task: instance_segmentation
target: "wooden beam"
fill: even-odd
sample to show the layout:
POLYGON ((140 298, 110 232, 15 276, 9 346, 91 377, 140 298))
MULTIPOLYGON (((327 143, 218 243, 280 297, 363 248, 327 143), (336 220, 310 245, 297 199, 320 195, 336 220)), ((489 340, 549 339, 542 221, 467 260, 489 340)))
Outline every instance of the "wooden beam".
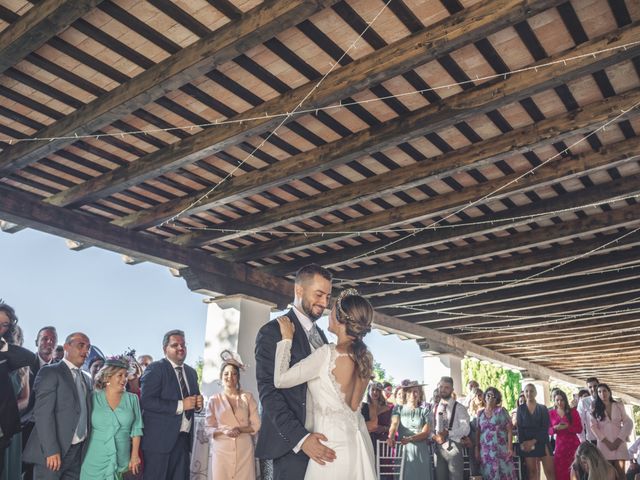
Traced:
POLYGON ((526 321, 520 321, 515 318, 493 320, 491 316, 507 316, 511 317, 520 316, 524 319, 528 319, 528 311, 534 309, 533 315, 538 316, 563 310, 556 307, 561 307, 568 311, 576 311, 584 306, 576 304, 599 299, 603 307, 609 299, 613 300, 616 296, 634 293, 640 297, 640 283, 635 275, 631 281, 583 288, 571 295, 567 295, 566 291, 556 292, 551 292, 547 295, 534 298, 514 299, 503 293, 507 305, 499 307, 494 304, 483 304, 471 306, 452 307, 447 304, 445 309, 440 306, 394 306, 378 309, 390 315, 406 319, 413 320, 414 317, 424 324, 430 323, 436 327, 451 328, 460 325, 474 325, 478 321, 485 321, 498 326, 503 323, 511 325, 517 325, 526 321))
MULTIPOLYGON (((415 287, 410 284, 405 285, 401 282, 420 282, 425 284, 471 280, 507 273, 522 271, 521 278, 529 276, 526 271, 536 267, 549 267, 560 263, 616 251, 640 245, 640 235, 631 236, 616 241, 621 235, 608 235, 589 240, 582 240, 557 248, 552 248, 537 252, 533 255, 521 255, 444 270, 436 272, 427 272, 399 279, 397 285, 373 284, 365 284, 357 289, 364 295, 378 295, 401 291, 415 287)), ((336 279, 337 285, 357 284, 357 281, 340 283, 340 279, 336 279)), ((564 265, 558 273, 565 273, 564 265)))
POLYGON ((0 33, 0 74, 42 46, 50 39, 90 11, 103 0, 43 0, 29 10, 16 21, 0 33))
POLYGON ((576 239, 586 235, 593 235, 619 228, 636 226, 640 220, 640 208, 636 204, 613 210, 603 212, 545 227, 534 230, 518 233, 492 240, 488 240, 471 244, 466 247, 457 247, 439 251, 435 254, 426 254, 419 257, 411 257, 404 259, 396 259, 371 266, 360 267, 339 273, 341 279, 347 280, 351 279, 360 281, 412 273, 422 270, 454 266, 459 263, 479 261, 490 258, 546 246, 552 243, 558 243, 576 239))
MULTIPOLYGON (((368 87, 382 82, 481 39, 504 28, 561 3, 557 0, 485 0, 401 40, 337 69, 327 76, 321 88, 308 95, 317 82, 310 82, 234 117, 235 120, 254 119, 250 121, 210 128, 135 161, 128 165, 104 174, 59 194, 50 201, 59 206, 77 205, 98 199, 123 190, 149 179, 207 157, 234 144, 270 130, 281 122, 282 118, 256 119, 275 112, 291 112, 304 100, 304 108, 316 108, 331 104, 356 93, 368 87)), ((177 201, 166 204, 166 211, 156 211, 158 218, 168 218, 190 204, 177 201)), ((142 224, 149 224, 150 219, 141 220, 142 224)), ((0 155, 0 170, 2 167, 2 155, 0 155)))
MULTIPOLYGON (((479 224, 463 225, 451 228, 427 229, 408 238, 378 253, 370 254, 367 258, 371 260, 384 256, 412 251, 418 248, 425 248, 463 240, 476 236, 491 234, 503 231, 507 227, 516 228, 549 218, 559 211, 585 205, 599 204, 611 199, 633 195, 640 195, 640 175, 633 175, 580 190, 492 214, 474 218, 473 221, 479 224)), ((304 258, 261 267, 260 269, 269 273, 280 276, 292 273, 308 263, 315 263, 330 267, 346 263, 357 257, 368 253, 382 243, 365 243, 365 244, 319 254, 308 255, 304 258)), ((264 258, 266 254, 261 257, 253 257, 247 248, 242 254, 232 255, 242 249, 237 249, 225 258, 237 261, 264 258)), ((304 248, 303 246, 292 249, 278 250, 276 241, 263 242, 270 244, 272 254, 284 253, 304 248)), ((263 244, 257 244, 256 248, 261 249, 263 244)))
MULTIPOLYGON (((420 336, 428 340, 432 339, 459 351, 463 351, 468 355, 502 364, 511 368, 517 368, 528 371, 533 376, 537 378, 552 378, 572 384, 579 385, 584 383, 585 378, 576 378, 553 369, 520 359, 515 356, 505 355, 473 343, 421 325, 417 325, 376 311, 374 317, 374 326, 381 328, 389 328, 420 336)), ((629 403, 640 404, 640 399, 617 392, 615 396, 619 396, 629 403)))
POLYGON ((22 230, 24 230, 25 227, 19 225, 14 223, 3 220, 0 220, 0 231, 11 234, 16 233, 22 230))
MULTIPOLYGON (((625 50, 606 56, 588 56, 589 60, 570 62, 565 66, 561 63, 554 67, 520 73, 498 82, 490 82, 447 98, 439 102, 393 120, 398 127, 393 134, 384 131, 384 126, 371 131, 366 137, 374 146, 363 146, 360 150, 361 154, 392 146, 422 135, 439 130, 529 97, 548 89, 560 85, 624 60, 640 54, 640 43, 630 57, 625 50)), ((318 202, 313 199, 304 199, 262 212, 248 215, 220 225, 231 230, 252 230, 269 229, 307 219, 311 213, 325 212, 333 209, 333 203, 318 202)), ((601 49, 624 45, 630 42, 630 35, 640 36, 640 23, 626 30, 621 30, 584 44, 562 55, 552 57, 551 61, 566 59, 601 49)), ((244 236, 244 232, 193 231, 175 240, 179 245, 198 246, 217 241, 224 241, 244 236)), ((316 171, 332 166, 333 150, 323 151, 324 146, 309 152, 309 161, 319 162, 316 171)), ((356 151, 353 157, 339 155, 338 160, 345 157, 349 160, 358 156, 356 151)))
MULTIPOLYGON (((130 80, 52 124, 35 133, 33 137, 58 139, 45 142, 20 142, 0 152, 0 176, 5 176, 74 142, 72 134, 83 135, 90 134, 127 114, 152 102, 167 93, 202 75, 271 38, 283 30, 293 26, 319 10, 333 3, 337 0, 277 0, 263 3, 244 14, 238 21, 230 22, 150 68, 130 80)), ((176 153, 179 149, 172 145, 172 152, 176 153)), ((86 3, 71 0, 67 3, 86 3)))
POLYGON ((0 215, 7 220, 41 231, 86 243, 122 254, 167 266, 180 268, 195 266, 201 270, 227 280, 219 284, 222 289, 219 293, 227 295, 242 293, 252 296, 259 294, 259 298, 278 303, 283 295, 290 296, 293 289, 292 282, 266 274, 244 265, 233 264, 215 258, 202 252, 194 251, 168 243, 155 236, 132 231, 108 224, 101 218, 46 204, 33 195, 18 191, 0 184, 0 215))
MULTIPOLYGON (((331 243, 358 235, 357 232, 410 224, 414 222, 423 221, 435 216, 443 216, 459 210, 480 198, 492 195, 486 202, 506 198, 518 192, 524 192, 540 186, 555 184, 573 178, 578 178, 592 171, 623 164, 634 158, 640 145, 640 138, 634 138, 606 146, 597 152, 591 152, 575 156, 561 158, 538 168, 534 175, 529 175, 521 179, 522 171, 457 191, 440 195, 342 222, 327 225, 308 235, 291 236, 277 241, 290 247, 294 244, 299 247, 331 243)), ((255 255, 262 253, 263 258, 272 255, 276 246, 273 242, 264 242, 269 245, 257 245, 240 249, 238 253, 219 253, 220 258, 232 259, 236 261, 242 260, 251 248, 255 255)), ((197 246, 205 237, 210 240, 209 232, 196 232, 175 237, 172 242, 189 246, 197 246)), ((225 223, 223 227, 236 228, 243 222, 243 217, 238 220, 225 223)), ((381 242, 370 246, 369 250, 380 249, 385 251, 381 242)), ((225 235, 219 241, 231 235, 214 232, 218 235, 225 235)), ((287 218, 286 223, 294 222, 295 218, 287 218)), ((388 239, 390 243, 396 239, 388 239)), ((407 238, 412 238, 406 233, 407 238)))
MULTIPOLYGON (((586 132, 640 99, 640 88, 615 97, 610 97, 583 108, 554 117, 472 145, 462 149, 342 187, 297 202, 290 208, 300 216, 302 206, 307 215, 319 215, 330 209, 338 209, 351 204, 390 194, 464 171, 494 163, 516 153, 523 153, 548 143, 552 140, 558 142, 567 137, 586 132)), ((164 203, 144 211, 134 213, 113 222, 128 228, 147 228, 158 224, 177 214, 197 213, 256 194, 357 159, 366 154, 371 154, 407 140, 408 132, 416 137, 426 133, 418 127, 425 117, 429 118, 434 112, 434 106, 428 106, 337 140, 280 161, 270 166, 229 179, 203 200, 203 191, 164 203)), ((433 131, 437 126, 430 124, 426 128, 433 131)), ((289 212, 283 211, 281 217, 286 218, 289 212)))
POLYGON ((437 309, 441 311, 459 310, 487 305, 498 305, 521 300, 543 298, 557 294, 571 295, 570 292, 633 281, 640 278, 640 255, 636 261, 635 268, 618 272, 613 271, 579 276, 567 277, 563 275, 553 280, 543 278, 537 279, 537 283, 529 283, 517 284, 506 291, 502 290, 483 292, 485 285, 478 285, 474 288, 468 288, 466 292, 459 289, 453 290, 449 287, 436 287, 406 294, 392 295, 370 298, 373 307, 383 312, 385 308, 404 306, 411 306, 437 309), (431 291, 453 291, 447 296, 439 297, 431 291))

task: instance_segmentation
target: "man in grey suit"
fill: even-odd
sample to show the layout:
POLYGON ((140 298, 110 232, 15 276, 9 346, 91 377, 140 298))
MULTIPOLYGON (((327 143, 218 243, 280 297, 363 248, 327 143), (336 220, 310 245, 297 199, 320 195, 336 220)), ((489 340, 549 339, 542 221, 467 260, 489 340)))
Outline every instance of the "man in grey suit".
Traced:
POLYGON ((56 364, 45 366, 40 369, 34 382, 35 398, 34 415, 35 425, 24 452, 24 461, 35 464, 35 480, 74 480, 79 478, 85 444, 89 434, 91 410, 91 383, 89 377, 81 369, 91 347, 89 339, 85 334, 77 332, 70 335, 65 339, 63 360, 56 364))

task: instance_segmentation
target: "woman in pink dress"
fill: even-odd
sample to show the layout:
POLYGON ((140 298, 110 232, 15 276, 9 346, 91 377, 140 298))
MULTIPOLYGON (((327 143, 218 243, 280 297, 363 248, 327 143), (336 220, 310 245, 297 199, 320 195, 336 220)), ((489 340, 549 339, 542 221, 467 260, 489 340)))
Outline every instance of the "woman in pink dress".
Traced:
POLYGON ((555 408, 549 411, 550 421, 550 427, 549 431, 550 435, 555 435, 556 439, 554 454, 554 465, 556 480, 570 480, 570 473, 571 465, 574 459, 575 453, 580 443, 577 434, 582 432, 582 422, 576 409, 570 407, 566 394, 561 390, 554 391, 554 404, 555 408))
POLYGON ((607 384, 599 384, 597 388, 598 396, 594 402, 590 423, 591 429, 597 440, 597 445, 603 455, 613 466, 616 470, 618 479, 624 479, 624 469, 625 461, 630 459, 626 443, 628 438, 632 431, 633 423, 631 419, 627 414, 622 403, 615 401, 612 397, 611 390, 607 384))
POLYGON ((206 415, 206 421, 208 429, 212 434, 212 466, 209 476, 210 480, 226 479, 243 480, 255 480, 255 462, 253 437, 258 431, 260 427, 260 420, 257 409, 257 403, 250 393, 241 390, 239 380, 240 369, 242 365, 234 354, 235 358, 223 357, 224 361, 221 370, 221 378, 224 391, 211 397, 208 403, 206 415))

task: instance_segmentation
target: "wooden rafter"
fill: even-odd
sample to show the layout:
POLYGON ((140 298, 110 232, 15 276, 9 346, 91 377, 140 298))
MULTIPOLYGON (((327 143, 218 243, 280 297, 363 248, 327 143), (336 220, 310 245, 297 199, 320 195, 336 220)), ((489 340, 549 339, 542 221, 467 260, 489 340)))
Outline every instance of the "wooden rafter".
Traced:
POLYGON ((280 0, 261 4, 235 22, 231 22, 171 56, 106 94, 89 103, 55 123, 37 132, 34 137, 56 139, 51 141, 18 143, 0 153, 0 175, 6 175, 38 160, 73 142, 73 134, 82 135, 90 134, 120 118, 125 114, 141 107, 211 70, 241 53, 269 39, 277 33, 336 1, 332 0, 280 0))
MULTIPOLYGON (((139 159, 130 165, 118 168, 63 192, 50 200, 54 205, 65 206, 85 203, 123 190, 146 180, 209 156, 233 144, 269 130, 281 122, 281 118, 258 119, 266 114, 293 111, 300 102, 305 99, 304 109, 324 106, 360 91, 370 85, 381 82, 453 51, 509 25, 523 20, 560 2, 556 0, 519 1, 509 0, 485 1, 408 37, 368 55, 334 71, 326 77, 321 88, 309 95, 316 82, 310 82, 234 117, 239 123, 210 128, 139 159), (242 119, 256 119, 242 124, 242 119)), ((158 208, 153 216, 141 214, 141 219, 134 222, 147 225, 168 218, 193 203, 190 199, 180 199, 158 208)), ((0 154, 0 171, 3 160, 0 154)))
POLYGON ((42 46, 51 38, 63 30, 98 5, 103 0, 88 0, 84 1, 70 0, 44 0, 30 9, 14 23, 0 33, 0 74, 42 46))
MULTIPOLYGON (((628 58, 640 55, 640 44, 635 51, 626 56, 627 50, 607 56, 591 56, 576 62, 570 62, 566 65, 559 63, 549 69, 541 69, 537 72, 523 72, 500 82, 487 84, 449 97, 438 104, 425 107, 400 118, 396 123, 402 125, 395 133, 390 142, 380 131, 375 130, 375 150, 394 145, 408 139, 412 138, 450 126, 470 118, 524 99, 545 90, 599 70, 622 60, 618 55, 628 58), (398 137, 398 131, 411 132, 403 137, 398 137)), ((310 214, 307 204, 314 205, 312 211, 322 211, 321 206, 307 200, 293 202, 267 212, 248 215, 223 225, 230 230, 256 230, 272 228, 307 218, 310 214)), ((614 35, 607 35, 553 58, 560 60, 603 48, 627 44, 634 35, 640 34, 640 26, 635 25, 614 35)), ((229 233, 205 231, 187 233, 174 241, 179 244, 190 246, 199 246, 215 241, 223 241, 243 236, 242 232, 236 233, 229 233)), ((325 204, 325 209, 330 208, 330 204, 325 204)), ((361 150, 367 152, 367 148, 363 146, 361 150)), ((313 155, 308 155, 310 161, 313 155)))

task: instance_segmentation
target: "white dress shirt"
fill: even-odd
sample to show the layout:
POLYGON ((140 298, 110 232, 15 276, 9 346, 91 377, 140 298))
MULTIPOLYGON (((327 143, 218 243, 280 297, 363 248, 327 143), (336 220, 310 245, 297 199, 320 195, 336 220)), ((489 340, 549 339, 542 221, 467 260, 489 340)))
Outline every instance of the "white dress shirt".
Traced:
MULTIPOLYGON (((181 425, 180 432, 188 433, 191 428, 192 420, 187 418, 184 409, 183 404, 183 400, 179 400, 178 405, 176 411, 176 415, 182 415, 181 425)), ((179 389, 182 396, 182 391, 180 385, 180 380, 178 374, 176 370, 177 367, 182 367, 183 376, 189 395, 191 391, 184 366, 185 365, 178 365, 173 362, 167 358, 167 360, 171 365, 173 369, 175 375, 178 382, 179 389)))
MULTIPOLYGON (((75 381, 76 375, 84 375, 83 371, 70 362, 65 358, 63 358, 62 361, 71 371, 72 376, 75 381)), ((80 443, 86 439, 86 433, 82 438, 78 437, 75 431, 71 443, 73 445, 80 443)), ((87 390, 87 385, 83 377, 83 384, 87 390)), ((83 401, 82 397, 78 401, 83 401)), ((89 413, 87 410, 87 416, 89 413)), ((86 398, 84 400, 86 403, 86 398)), ((75 389, 75 382, 74 386, 75 389)))
POLYGON ((577 410, 581 419, 583 427, 583 432, 579 436, 581 441, 587 440, 592 441, 596 441, 597 439, 594 433, 592 432, 590 424, 591 411, 594 400, 593 396, 587 396, 579 399, 577 410))
POLYGON ((448 439, 457 442, 459 442, 463 436, 469 435, 470 429, 470 418, 466 407, 459 402, 456 402, 452 397, 449 401, 441 400, 438 404, 436 411, 434 413, 434 424, 436 423, 440 412, 442 412, 443 416, 446 420, 446 425, 440 427, 448 430, 448 439), (458 403, 453 418, 453 424, 449 430, 449 425, 453 414, 453 407, 454 403, 458 403))

